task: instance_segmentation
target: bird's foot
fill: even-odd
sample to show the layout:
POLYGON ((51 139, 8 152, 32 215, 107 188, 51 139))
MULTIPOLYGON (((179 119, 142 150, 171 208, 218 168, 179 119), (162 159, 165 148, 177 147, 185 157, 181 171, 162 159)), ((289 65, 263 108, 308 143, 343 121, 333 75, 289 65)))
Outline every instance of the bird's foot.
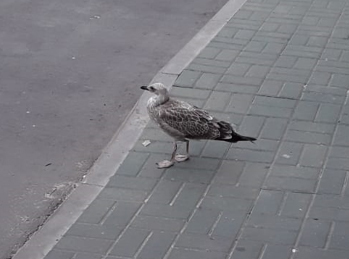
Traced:
POLYGON ((160 169, 164 168, 168 168, 174 165, 174 161, 165 160, 157 163, 156 163, 158 168, 160 169))
POLYGON ((189 159, 189 156, 188 155, 184 155, 178 154, 175 156, 175 160, 178 162, 183 162, 189 159))

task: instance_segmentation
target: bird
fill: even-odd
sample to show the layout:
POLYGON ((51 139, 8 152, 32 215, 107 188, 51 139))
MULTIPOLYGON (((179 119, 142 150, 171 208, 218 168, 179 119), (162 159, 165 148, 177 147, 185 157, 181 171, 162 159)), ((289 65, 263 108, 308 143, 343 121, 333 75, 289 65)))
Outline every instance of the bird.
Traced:
POLYGON ((233 143, 241 141, 248 141, 252 142, 256 141, 256 138, 240 135, 235 132, 231 124, 225 121, 220 120, 209 114, 209 112, 203 109, 199 108, 184 101, 178 100, 170 97, 167 89, 163 83, 154 83, 147 86, 141 86, 140 88, 155 94, 147 101, 147 111, 150 118, 167 134, 174 139, 174 146, 171 158, 157 163, 157 168, 168 168, 175 164, 175 162, 183 162, 189 159, 189 140, 215 140, 233 143), (186 155, 176 154, 178 145, 178 142, 186 142, 186 155))

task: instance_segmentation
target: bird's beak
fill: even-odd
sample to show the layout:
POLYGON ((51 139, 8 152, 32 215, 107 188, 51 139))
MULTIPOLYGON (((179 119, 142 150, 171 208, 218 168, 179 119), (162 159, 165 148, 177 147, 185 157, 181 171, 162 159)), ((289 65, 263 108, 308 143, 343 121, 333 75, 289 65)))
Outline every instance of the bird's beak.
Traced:
POLYGON ((140 89, 145 90, 149 91, 148 90, 148 87, 146 86, 141 86, 140 89))

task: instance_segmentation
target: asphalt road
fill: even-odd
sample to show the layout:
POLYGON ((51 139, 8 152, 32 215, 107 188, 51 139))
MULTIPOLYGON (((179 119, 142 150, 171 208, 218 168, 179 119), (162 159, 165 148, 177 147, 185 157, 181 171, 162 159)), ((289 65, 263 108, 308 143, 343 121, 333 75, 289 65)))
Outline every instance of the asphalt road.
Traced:
POLYGON ((141 94, 139 86, 148 83, 160 68, 166 64, 224 4, 227 0, 103 0, 59 0, 1 0, 0 6, 0 259, 7 258, 23 244, 30 234, 37 229, 71 189, 86 173, 123 121, 141 94))

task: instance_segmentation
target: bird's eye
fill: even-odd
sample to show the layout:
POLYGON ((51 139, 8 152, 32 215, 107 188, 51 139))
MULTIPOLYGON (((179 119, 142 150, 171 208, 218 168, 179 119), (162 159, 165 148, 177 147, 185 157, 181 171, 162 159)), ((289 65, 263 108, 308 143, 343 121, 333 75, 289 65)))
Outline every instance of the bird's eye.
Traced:
POLYGON ((149 89, 152 91, 156 90, 153 88, 155 87, 150 86, 149 89))

